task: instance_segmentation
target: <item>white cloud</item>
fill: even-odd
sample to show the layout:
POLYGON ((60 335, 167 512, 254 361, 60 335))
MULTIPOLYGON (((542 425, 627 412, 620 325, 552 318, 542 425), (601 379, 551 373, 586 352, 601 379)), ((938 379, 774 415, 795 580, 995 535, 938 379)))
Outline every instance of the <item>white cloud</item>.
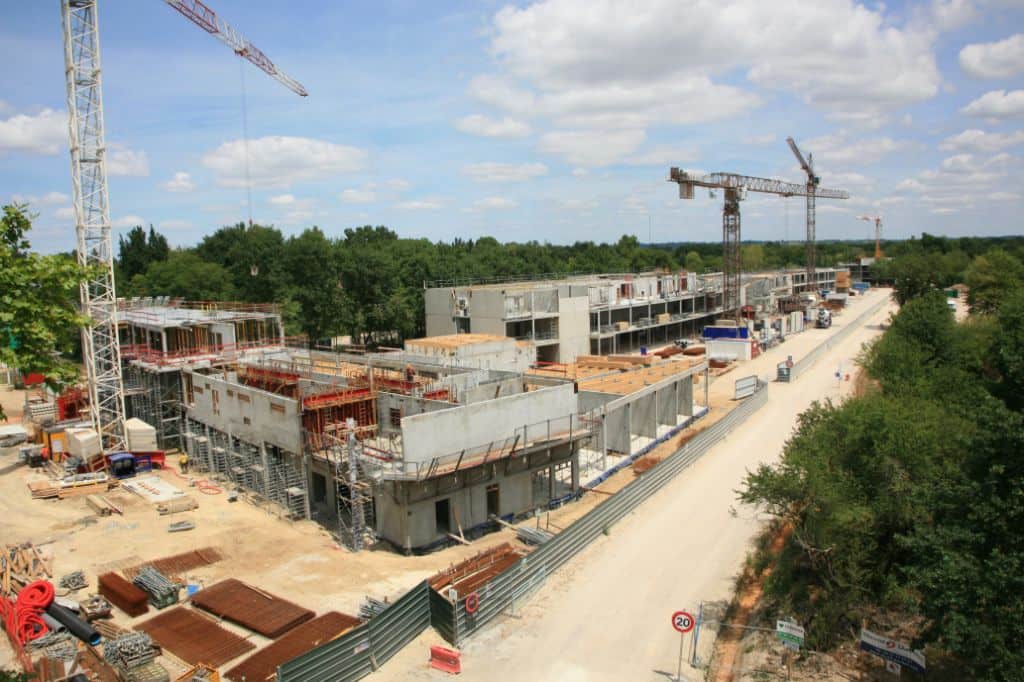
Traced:
POLYGON ((68 147, 68 121, 65 114, 45 107, 37 114, 17 114, 5 120, 0 120, 0 153, 11 152, 24 152, 48 155, 54 155, 68 147))
POLYGON ((589 171, 586 168, 578 167, 572 169, 571 174, 575 177, 584 177, 588 175, 589 171))
POLYGON ((767 146, 775 143, 777 138, 775 134, 766 134, 762 135, 749 136, 743 139, 744 144, 754 146, 767 146))
POLYGON ((583 199, 572 198, 568 199, 565 199, 560 202, 561 207, 568 210, 574 210, 587 211, 592 210, 597 207, 597 202, 589 199, 583 199))
POLYGON ((995 119, 1024 118, 1024 90, 1017 90, 1008 92, 1004 90, 993 90, 974 100, 961 110, 965 115, 995 119))
POLYGON ((548 167, 541 163, 512 164, 492 162, 469 164, 463 167, 462 172, 474 180, 480 182, 514 182, 527 180, 548 174, 548 167))
POLYGON ((24 204, 28 204, 33 208, 41 208, 66 203, 70 200, 70 196, 61 192, 51 191, 41 196, 16 194, 11 197, 12 203, 24 204))
POLYGON ((1024 71, 1024 34, 1018 33, 1002 41, 967 45, 959 52, 959 60, 961 68, 968 74, 977 78, 1008 78, 1024 71))
POLYGON ((397 192, 402 192, 408 190, 412 185, 406 180, 398 178, 388 180, 383 183, 386 188, 393 190, 397 192))
POLYGON ((644 142, 646 135, 642 129, 613 130, 600 130, 554 131, 541 136, 539 148, 542 152, 563 156, 569 163, 580 166, 604 166, 612 164, 632 153, 644 142))
POLYGON ((695 161, 698 157, 696 149, 663 145, 654 147, 624 159, 624 164, 640 166, 666 166, 686 164, 695 161))
POLYGON ((287 205, 294 204, 296 200, 295 196, 291 194, 283 194, 279 195, 273 196, 268 199, 270 204, 282 206, 287 205))
POLYGON ((110 143, 107 148, 106 163, 107 172, 109 176, 121 176, 144 177, 149 175, 148 160, 145 151, 136 151, 116 143, 110 143))
POLYGON ((906 143, 897 141, 887 137, 869 138, 852 141, 844 131, 834 135, 829 135, 798 142, 798 146, 805 155, 811 152, 817 162, 824 161, 831 164, 862 165, 877 163, 884 157, 905 147, 906 143))
POLYGON ((8 104, 2 100, 0 100, 0 114, 5 114, 13 111, 13 107, 8 104))
POLYGON ((417 211, 420 210, 437 210, 443 208, 445 202, 434 199, 425 199, 423 200, 413 200, 400 202, 395 206, 401 210, 417 211))
POLYGON ((196 190, 196 185, 192 180, 189 173, 180 171, 175 173, 171 180, 163 184, 163 188, 169 192, 184 193, 196 190))
POLYGON ((131 214, 113 220, 111 225, 115 228, 131 228, 137 226, 145 225, 147 221, 138 215, 131 214))
POLYGON ((75 215, 74 207, 60 207, 55 212, 55 216, 59 219, 65 220, 69 220, 74 219, 75 215))
POLYGON ((595 3, 582 0, 549 0, 521 8, 506 6, 495 15, 491 48, 505 75, 475 80, 470 89, 475 96, 507 111, 556 117, 560 125, 644 126, 654 121, 682 123, 722 119, 747 111, 760 103, 756 94, 712 80, 740 70, 754 86, 788 91, 827 111, 880 113, 931 98, 938 92, 941 79, 932 48, 939 29, 964 21, 963 1, 939 4, 933 14, 896 27, 880 7, 874 10, 848 0, 825 0, 809 5, 803 0, 739 0, 726 7, 714 2, 681 3, 676 0, 653 0, 628 6, 612 2, 595 3))
POLYGON ((948 214, 955 213, 959 211, 959 209, 950 207, 939 207, 929 210, 933 214, 948 214))
POLYGON ((1022 195, 1017 193, 999 191, 1001 192, 993 192, 987 195, 988 200, 1003 201, 1013 201, 1022 199, 1022 195))
POLYGON ((971 207, 978 198, 985 196, 995 200, 995 194, 1000 194, 1002 198, 997 200, 1012 200, 1008 192, 992 192, 997 187, 1015 187, 1015 180, 1023 170, 1020 158, 1003 152, 986 158, 972 154, 964 153, 953 155, 942 160, 937 168, 923 171, 915 178, 906 179, 897 185, 897 191, 914 194, 916 199, 925 204, 945 206, 971 207))
POLYGON ((954 136, 948 137, 940 143, 939 148, 948 151, 961 151, 992 152, 1024 143, 1024 131, 1017 131, 1006 133, 990 133, 977 129, 968 129, 954 136))
POLYGON ((526 123, 506 116, 500 120, 477 114, 459 119, 456 123, 456 128, 465 133, 478 136, 500 138, 520 138, 527 137, 531 132, 530 126, 526 123))
POLYGON ((978 14, 973 0, 933 0, 930 9, 932 22, 941 30, 947 31, 962 27, 977 18, 978 14))
POLYGON ((159 222, 158 226, 160 229, 169 230, 184 230, 191 229, 192 224, 189 220, 174 219, 170 219, 159 222))
MULTIPOLYGON (((320 179, 338 174, 359 171, 366 165, 367 152, 361 149, 310 138, 279 136, 270 136, 249 140, 249 152, 250 182, 253 187, 287 187, 298 182, 320 179)), ((223 144, 203 156, 202 164, 216 172, 219 184, 226 187, 242 187, 246 186, 245 163, 245 145, 241 139, 223 144)))
POLYGON ((503 197, 488 197, 475 201, 473 206, 479 209, 490 210, 496 209, 501 210, 515 208, 518 204, 513 200, 503 197))
POLYGON ((371 203, 375 201, 377 197, 376 192, 370 189, 358 189, 350 188, 344 190, 339 196, 340 202, 345 203, 354 204, 371 203))

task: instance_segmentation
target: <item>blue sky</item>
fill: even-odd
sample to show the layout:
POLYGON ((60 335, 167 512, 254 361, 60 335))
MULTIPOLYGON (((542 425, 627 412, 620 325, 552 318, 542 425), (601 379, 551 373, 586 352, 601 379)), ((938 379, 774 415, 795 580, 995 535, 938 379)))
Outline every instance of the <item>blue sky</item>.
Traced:
MULTIPOLYGON (((818 238, 864 238, 871 230, 857 215, 880 214, 889 236, 1019 234, 1024 198, 1024 3, 1019 0, 948 0, 864 5, 843 0, 710 1, 650 0, 638 3, 567 0, 512 4, 485 2, 253 2, 210 0, 214 10, 311 92, 302 99, 262 73, 158 0, 99 0, 112 219, 118 233, 138 222, 154 225, 176 245, 191 245, 220 226, 247 219, 242 130, 242 81, 247 94, 249 158, 254 220, 291 234, 315 224, 332 236, 355 224, 386 224, 403 236, 448 240, 490 235, 502 240, 615 240, 624 233, 661 241, 719 239, 721 202, 704 194, 684 203, 665 179, 670 166, 800 180, 800 172, 784 141, 788 134, 816 158, 823 185, 850 190, 851 201, 819 201, 818 238)), ((33 242, 40 251, 68 250, 73 244, 59 1, 12 4, 0 33, 0 200, 29 200, 39 216, 33 242)), ((803 200, 754 195, 742 206, 744 239, 799 239, 803 229, 803 200)))

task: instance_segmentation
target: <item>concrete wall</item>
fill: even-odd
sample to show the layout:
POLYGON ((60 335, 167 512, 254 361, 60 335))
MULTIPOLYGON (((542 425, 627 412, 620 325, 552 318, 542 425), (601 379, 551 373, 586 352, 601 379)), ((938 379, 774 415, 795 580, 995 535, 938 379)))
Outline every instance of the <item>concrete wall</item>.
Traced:
POLYGON ((399 409, 402 417, 434 412, 447 409, 452 409, 457 406, 447 402, 389 393, 381 392, 377 394, 377 408, 379 432, 383 435, 401 434, 401 428, 391 426, 391 409, 399 409))
POLYGON ((566 286, 559 287, 559 350, 558 361, 565 363, 574 362, 579 355, 587 355, 590 351, 590 323, 589 310, 590 304, 587 288, 579 285, 566 286))
POLYGON ((290 452, 299 453, 303 451, 303 441, 301 431, 301 419, 298 401, 286 398, 210 376, 189 372, 192 376, 193 386, 193 404, 188 409, 188 415, 219 430, 251 443, 267 442, 290 452), (217 406, 216 412, 214 406, 215 395, 217 406))
POLYGON ((403 458, 408 462, 427 462, 435 457, 454 453, 467 448, 475 448, 513 436, 517 429, 549 420, 564 419, 576 413, 576 398, 571 383, 459 407, 431 414, 406 417, 402 419, 403 458))
POLYGON ((424 291, 425 298, 426 335, 431 336, 437 336, 456 333, 457 329, 453 319, 454 307, 450 289, 435 288, 424 291))
POLYGON ((481 384, 475 387, 462 390, 459 394, 459 402, 467 405, 519 394, 524 392, 524 383, 521 377, 509 377, 481 384))
POLYGON ((467 296, 469 301, 471 322, 469 330, 473 333, 491 334, 505 337, 507 332, 504 320, 505 295, 501 290, 481 289, 468 291, 467 296))

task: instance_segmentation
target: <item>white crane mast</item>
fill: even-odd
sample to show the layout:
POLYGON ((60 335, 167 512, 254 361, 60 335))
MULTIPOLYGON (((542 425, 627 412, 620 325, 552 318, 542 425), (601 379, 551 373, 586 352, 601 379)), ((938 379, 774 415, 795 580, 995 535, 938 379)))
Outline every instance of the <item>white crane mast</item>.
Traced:
POLYGON ((105 452, 126 448, 124 397, 119 344, 110 214, 109 210, 102 98, 100 52, 96 6, 96 0, 61 0, 72 178, 78 262, 89 269, 88 279, 79 286, 82 311, 90 319, 82 331, 82 350, 87 376, 91 420, 105 452))

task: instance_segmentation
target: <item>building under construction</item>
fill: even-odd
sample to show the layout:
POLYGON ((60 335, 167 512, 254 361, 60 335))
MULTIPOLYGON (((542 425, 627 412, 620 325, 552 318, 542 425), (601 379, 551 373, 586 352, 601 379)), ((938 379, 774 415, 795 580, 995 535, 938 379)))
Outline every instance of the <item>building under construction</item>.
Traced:
POLYGON ((226 302, 194 302, 166 297, 119 300, 118 324, 127 416, 138 418, 155 427, 159 446, 164 449, 183 448, 182 433, 184 406, 182 399, 184 388, 182 370, 193 368, 226 366, 269 351, 280 351, 285 344, 279 308, 275 305, 226 302))
MULTIPOLYGON (((464 542, 515 517, 574 499, 581 489, 581 452, 586 472, 599 472, 611 455, 613 462, 694 418, 692 376, 707 369, 702 363, 667 362, 655 376, 646 362, 634 373, 617 367, 591 372, 609 379, 580 385, 573 378, 460 365, 453 360, 402 352, 349 355, 293 349, 247 358, 228 366, 183 369, 186 426, 184 441, 194 466, 226 478, 254 502, 292 518, 312 518, 335 530, 346 545, 358 549, 380 539, 405 552, 422 552, 454 542, 464 542)), ((496 363, 506 350, 491 336, 475 342, 494 351, 496 363)), ((419 350, 432 345, 419 339, 408 346, 419 350)), ((483 361, 482 351, 469 354, 478 365, 483 361)), ((446 348, 451 342, 438 339, 432 344, 446 348)))

